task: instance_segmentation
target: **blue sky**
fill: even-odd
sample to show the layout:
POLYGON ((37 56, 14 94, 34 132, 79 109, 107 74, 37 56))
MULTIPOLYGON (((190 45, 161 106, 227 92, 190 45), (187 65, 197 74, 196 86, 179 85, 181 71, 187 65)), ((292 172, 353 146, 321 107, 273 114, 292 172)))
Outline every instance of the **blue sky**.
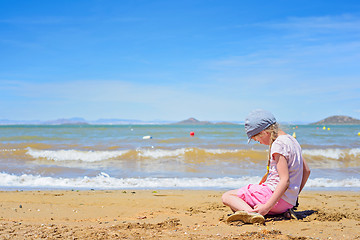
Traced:
POLYGON ((248 1, 204 0, 166 1, 134 0, 110 1, 102 0, 14 1, 0 0, 0 119, 25 120, 50 120, 59 118, 82 117, 88 120, 103 118, 114 118, 148 120, 181 120, 192 117, 202 120, 243 121, 249 111, 258 108, 268 109, 281 121, 316 121, 332 115, 347 115, 360 119, 360 1, 248 1))

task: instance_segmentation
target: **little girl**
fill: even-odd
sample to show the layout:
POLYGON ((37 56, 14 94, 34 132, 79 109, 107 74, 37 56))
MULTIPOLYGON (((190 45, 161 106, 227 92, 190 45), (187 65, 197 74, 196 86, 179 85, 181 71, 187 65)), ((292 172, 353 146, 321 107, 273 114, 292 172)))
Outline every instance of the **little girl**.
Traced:
POLYGON ((310 174, 310 170, 302 156, 301 148, 296 139, 279 129, 275 117, 269 112, 262 110, 255 110, 248 115, 245 122, 245 128, 248 138, 248 143, 252 139, 262 144, 269 145, 269 156, 267 172, 259 184, 251 184, 236 190, 229 191, 223 194, 222 199, 223 203, 231 208, 235 213, 231 215, 227 218, 227 222, 236 221, 240 220, 246 223, 264 223, 265 220, 263 216, 281 214, 292 208, 296 203, 299 194, 303 188, 310 174))

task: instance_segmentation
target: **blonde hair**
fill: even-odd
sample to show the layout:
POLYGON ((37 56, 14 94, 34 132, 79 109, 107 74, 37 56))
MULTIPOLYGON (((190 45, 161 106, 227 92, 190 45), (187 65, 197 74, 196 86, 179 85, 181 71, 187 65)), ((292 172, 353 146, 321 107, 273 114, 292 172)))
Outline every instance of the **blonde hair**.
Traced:
POLYGON ((273 143, 277 138, 278 137, 279 125, 278 123, 274 123, 264 130, 265 132, 270 133, 270 137, 269 152, 267 167, 267 171, 265 175, 263 177, 259 184, 261 184, 266 181, 267 177, 269 173, 270 164, 271 156, 271 147, 273 143))
POLYGON ((277 139, 278 135, 279 127, 278 123, 274 123, 264 130, 266 132, 270 133, 270 137, 269 152, 269 162, 271 158, 271 147, 274 141, 277 139))

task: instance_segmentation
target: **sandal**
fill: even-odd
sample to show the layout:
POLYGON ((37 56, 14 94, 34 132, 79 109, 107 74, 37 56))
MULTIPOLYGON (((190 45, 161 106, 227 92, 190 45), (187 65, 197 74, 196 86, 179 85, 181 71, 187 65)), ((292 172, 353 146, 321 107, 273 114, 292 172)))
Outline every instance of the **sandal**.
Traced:
POLYGON ((241 210, 242 211, 238 211, 233 214, 230 215, 226 220, 227 223, 235 221, 241 221, 245 223, 252 223, 250 224, 258 223, 262 224, 265 222, 265 218, 260 214, 255 212, 248 212, 241 210))
POLYGON ((293 209, 289 209, 282 215, 287 219, 294 219, 298 220, 298 218, 296 214, 293 209))
POLYGON ((294 219, 298 220, 298 218, 296 214, 293 209, 290 209, 288 210, 290 215, 290 219, 294 219))

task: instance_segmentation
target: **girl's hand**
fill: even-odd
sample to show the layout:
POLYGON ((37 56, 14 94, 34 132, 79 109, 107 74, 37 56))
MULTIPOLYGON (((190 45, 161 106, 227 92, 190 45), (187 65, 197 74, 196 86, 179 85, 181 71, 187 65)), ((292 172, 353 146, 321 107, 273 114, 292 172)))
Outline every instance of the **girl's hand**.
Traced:
POLYGON ((256 212, 264 216, 270 211, 270 207, 269 209, 266 205, 262 204, 257 204, 259 205, 255 205, 254 208, 254 212, 256 212))

